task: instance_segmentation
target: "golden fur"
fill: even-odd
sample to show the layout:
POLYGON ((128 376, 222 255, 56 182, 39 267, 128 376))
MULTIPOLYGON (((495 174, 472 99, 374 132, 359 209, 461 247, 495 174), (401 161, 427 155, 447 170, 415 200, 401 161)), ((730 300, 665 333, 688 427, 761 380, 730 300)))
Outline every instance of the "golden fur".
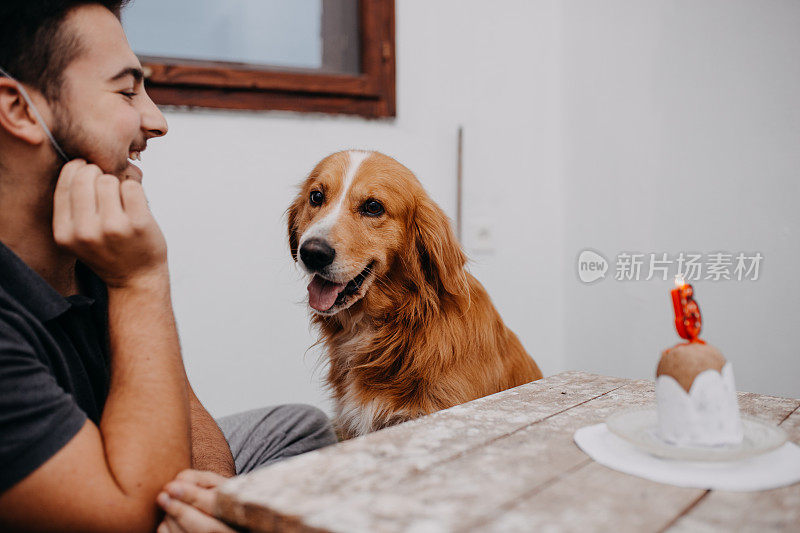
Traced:
POLYGON ((326 312, 315 312, 312 320, 319 328, 331 364, 327 378, 336 404, 338 432, 346 437, 356 436, 542 378, 542 373, 516 337, 504 324, 482 285, 465 269, 466 258, 443 211, 431 200, 410 170, 384 154, 345 151, 331 155, 319 163, 302 185, 298 196, 288 210, 288 233, 292 257, 298 262, 298 249, 309 227, 321 232, 336 252, 330 281, 342 283, 366 272, 366 278, 358 291, 326 312), (362 208, 369 199, 380 202, 386 211, 381 217, 367 216, 362 208), (315 206, 309 199, 313 190, 323 193, 325 201, 315 206), (328 221, 320 231, 320 221, 328 221))

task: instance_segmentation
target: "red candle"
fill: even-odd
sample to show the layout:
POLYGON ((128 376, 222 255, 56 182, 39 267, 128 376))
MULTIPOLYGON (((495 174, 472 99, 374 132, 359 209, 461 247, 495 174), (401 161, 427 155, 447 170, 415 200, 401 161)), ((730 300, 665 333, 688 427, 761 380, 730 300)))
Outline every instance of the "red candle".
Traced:
POLYGON ((676 276, 675 280, 676 288, 671 291, 672 298, 675 316, 675 327, 680 337, 691 342, 705 343, 699 337, 702 326, 702 320, 700 311, 698 305, 693 298, 693 287, 685 282, 681 276, 676 276))

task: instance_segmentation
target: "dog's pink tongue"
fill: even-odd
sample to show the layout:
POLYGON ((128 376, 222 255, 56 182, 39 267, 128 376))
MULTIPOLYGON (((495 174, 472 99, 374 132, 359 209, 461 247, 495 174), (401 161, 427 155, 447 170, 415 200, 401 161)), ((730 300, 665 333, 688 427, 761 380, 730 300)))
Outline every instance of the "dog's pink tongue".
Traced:
POLYGON ((338 296, 345 287, 345 284, 336 284, 324 279, 319 276, 315 275, 307 288, 309 295, 309 302, 310 306, 318 311, 326 311, 333 306, 338 296))

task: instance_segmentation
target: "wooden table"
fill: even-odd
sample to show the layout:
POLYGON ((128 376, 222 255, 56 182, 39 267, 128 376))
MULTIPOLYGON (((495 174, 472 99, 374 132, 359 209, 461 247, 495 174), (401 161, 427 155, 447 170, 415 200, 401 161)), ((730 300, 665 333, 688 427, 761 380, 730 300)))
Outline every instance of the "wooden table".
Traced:
MULTIPOLYGON (((225 520, 256 531, 425 532, 454 531, 504 532, 550 530, 659 531, 800 530, 800 484, 764 492, 740 493, 681 488, 649 481, 614 471, 594 462, 573 443, 573 431, 583 426, 600 422, 617 409, 654 402, 654 381, 624 379, 579 372, 566 372, 353 440, 297 457, 227 482, 218 495, 218 515, 225 520)), ((800 441, 800 400, 739 392, 741 411, 782 425, 795 443, 800 441)))

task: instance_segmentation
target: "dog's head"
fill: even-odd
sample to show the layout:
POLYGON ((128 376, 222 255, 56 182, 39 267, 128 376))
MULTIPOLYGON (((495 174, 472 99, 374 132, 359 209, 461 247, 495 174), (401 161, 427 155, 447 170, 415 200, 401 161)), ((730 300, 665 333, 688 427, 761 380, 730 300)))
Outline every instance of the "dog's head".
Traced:
POLYGON ((464 266, 466 259, 456 240, 447 217, 429 197, 411 171, 390 157, 376 152, 358 151, 342 151, 327 157, 318 164, 301 186, 300 192, 288 211, 288 231, 291 255, 311 278, 308 288, 310 306, 318 315, 329 316, 370 299, 385 306, 409 291, 440 298, 443 293, 457 295, 467 293, 467 284, 464 266))

